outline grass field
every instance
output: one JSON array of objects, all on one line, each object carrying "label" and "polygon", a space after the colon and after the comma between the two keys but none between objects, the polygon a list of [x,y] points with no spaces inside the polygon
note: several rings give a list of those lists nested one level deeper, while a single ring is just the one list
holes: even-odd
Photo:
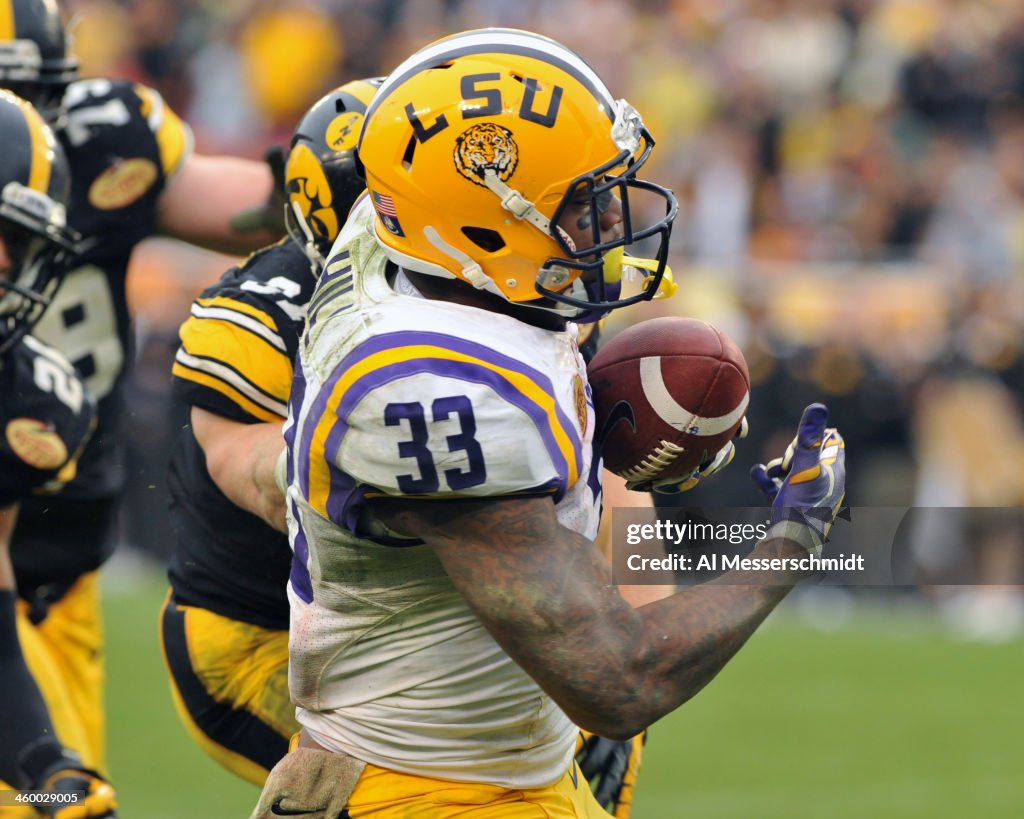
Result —
[{"label": "grass field", "polygon": [[[791,611],[779,611],[713,684],[693,701],[652,728],[634,812],[635,819],[723,819],[913,817],[933,819],[1017,817],[1024,815],[1024,640],[997,646],[956,642],[933,619],[920,613],[877,610],[858,614],[828,634],[810,629]],[[126,819],[244,819],[255,802],[257,789],[232,778],[191,744],[172,709],[157,642],[156,620],[165,588],[159,572],[141,571],[107,584],[105,593],[109,659],[108,707],[111,768]]]}]

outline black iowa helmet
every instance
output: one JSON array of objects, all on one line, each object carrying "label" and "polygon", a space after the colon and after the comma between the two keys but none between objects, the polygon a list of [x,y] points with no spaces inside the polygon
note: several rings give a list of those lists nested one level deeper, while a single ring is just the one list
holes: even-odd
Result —
[{"label": "black iowa helmet", "polygon": [[59,10],[54,0],[0,0],[0,87],[10,90],[32,102],[46,118],[56,109],[67,85],[77,77],[78,61],[68,54],[67,41]]},{"label": "black iowa helmet", "polygon": [[71,261],[79,237],[67,227],[65,205],[69,187],[69,173],[64,152],[41,116],[30,104],[9,92],[0,90],[0,130],[4,147],[0,154],[0,239],[3,243],[3,264],[0,268],[0,354],[5,352],[31,329],[42,313]]},{"label": "black iowa helmet", "polygon": [[366,108],[384,78],[373,78],[350,82],[330,92],[315,103],[301,119],[291,140],[285,172],[285,186],[287,198],[286,223],[290,237],[304,246],[313,263],[321,267],[355,200],[365,187],[356,159],[355,149]]}]

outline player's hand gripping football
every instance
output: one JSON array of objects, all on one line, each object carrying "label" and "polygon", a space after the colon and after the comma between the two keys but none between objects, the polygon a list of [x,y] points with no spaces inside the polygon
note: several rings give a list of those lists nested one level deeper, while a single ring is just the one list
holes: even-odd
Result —
[{"label": "player's hand gripping football", "polygon": [[75,802],[56,801],[40,809],[41,815],[53,819],[116,819],[118,803],[115,789],[96,772],[85,768],[54,766],[44,777],[42,782],[38,788],[32,788],[59,795],[78,795]]},{"label": "player's hand gripping football", "polygon": [[687,476],[681,480],[677,478],[659,481],[627,482],[626,488],[635,491],[652,491],[661,494],[676,494],[693,489],[704,479],[721,471],[733,461],[736,451],[735,441],[747,437],[749,431],[748,420],[744,417],[734,439],[726,443],[714,456],[703,463]]},{"label": "player's hand gripping football", "polygon": [[800,421],[797,435],[787,448],[784,455],[765,464],[756,464],[751,471],[751,477],[772,503],[770,535],[782,536],[795,540],[811,554],[820,556],[823,545],[845,497],[845,445],[842,437],[835,428],[826,427],[828,412],[824,404],[816,403],[805,408]]},{"label": "player's hand gripping football", "polygon": [[646,731],[626,741],[614,741],[580,730],[576,746],[576,761],[582,774],[590,785],[597,802],[617,819],[629,819],[633,800],[633,793],[641,762],[643,747],[646,740]]}]

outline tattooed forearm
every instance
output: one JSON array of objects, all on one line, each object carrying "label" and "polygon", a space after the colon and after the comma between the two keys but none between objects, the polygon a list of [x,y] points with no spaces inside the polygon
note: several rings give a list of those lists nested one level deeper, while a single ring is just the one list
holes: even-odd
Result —
[{"label": "tattooed forearm", "polygon": [[[377,505],[376,510],[383,521],[396,530],[421,537],[434,548],[452,580],[494,638],[580,726],[612,738],[628,738],[694,695],[718,673],[787,592],[793,579],[778,576],[770,587],[760,578],[733,575],[728,582],[711,583],[689,589],[636,610],[618,595],[606,563],[593,543],[559,525],[550,499],[511,500]],[[758,546],[768,557],[789,552],[793,544],[778,541]]]}]

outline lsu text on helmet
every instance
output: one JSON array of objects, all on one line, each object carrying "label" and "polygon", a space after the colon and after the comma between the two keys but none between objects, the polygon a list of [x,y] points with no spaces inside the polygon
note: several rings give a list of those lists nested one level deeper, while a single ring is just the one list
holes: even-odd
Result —
[{"label": "lsu text on helmet", "polygon": [[303,247],[314,265],[321,268],[354,202],[365,187],[355,155],[355,147],[367,107],[384,78],[371,78],[347,83],[327,94],[315,103],[301,119],[292,137],[285,172],[285,187],[287,198],[285,221],[289,235]]},{"label": "lsu text on helmet", "polygon": [[54,116],[67,84],[77,79],[78,61],[68,53],[67,40],[56,0],[0,0],[0,87],[5,88],[32,102],[47,119]]},{"label": "lsu text on helmet", "polygon": [[0,153],[0,234],[8,263],[0,273],[0,356],[31,330],[47,305],[73,256],[78,237],[67,225],[65,204],[69,187],[68,166],[63,151],[39,113],[27,102],[6,91],[0,90],[0,131],[3,135],[3,149]]},{"label": "lsu text on helmet", "polygon": [[[622,306],[654,297],[665,272],[669,234],[678,207],[671,191],[635,177],[655,144],[637,112],[624,100],[615,100],[598,76],[578,55],[555,41],[533,33],[509,29],[483,29],[456,34],[425,47],[401,64],[384,82],[368,109],[358,148],[376,215],[376,237],[394,263],[418,272],[459,279],[513,302],[528,303],[543,297],[562,303],[555,309],[567,315]],[[654,243],[653,261],[644,260],[650,272],[638,294],[620,299],[619,283],[625,247],[646,239]],[[580,224],[591,232],[591,245],[579,248],[558,224],[568,208],[582,204],[589,217]],[[612,240],[602,236],[599,221],[614,196],[622,210],[621,229]]]}]

